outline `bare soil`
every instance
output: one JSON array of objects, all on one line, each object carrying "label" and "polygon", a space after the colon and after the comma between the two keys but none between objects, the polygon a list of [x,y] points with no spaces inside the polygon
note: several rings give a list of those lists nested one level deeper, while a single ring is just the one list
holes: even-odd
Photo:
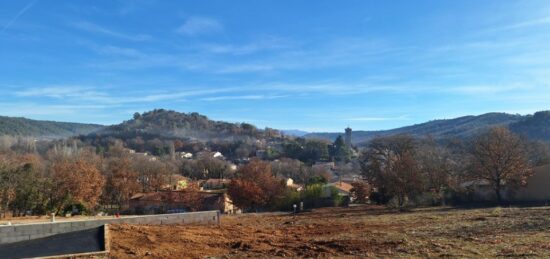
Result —
[{"label": "bare soil", "polygon": [[550,207],[522,208],[498,208],[470,209],[438,208],[418,209],[408,212],[398,212],[375,206],[361,206],[346,208],[326,208],[296,215],[280,213],[250,214],[222,217],[220,226],[191,226],[187,225],[165,226],[123,225],[111,226],[111,258],[199,258],[212,257],[217,258],[270,257],[327,257],[350,258],[381,257],[389,258],[402,257],[460,257],[465,258],[508,257],[527,257],[550,258]]}]

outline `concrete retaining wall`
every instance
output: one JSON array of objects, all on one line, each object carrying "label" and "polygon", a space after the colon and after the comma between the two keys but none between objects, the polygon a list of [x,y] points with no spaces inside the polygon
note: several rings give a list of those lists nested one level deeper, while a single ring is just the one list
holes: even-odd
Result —
[{"label": "concrete retaining wall", "polygon": [[155,215],[141,216],[136,216],[120,218],[93,220],[71,221],[64,222],[42,223],[5,226],[0,226],[0,244],[12,243],[22,241],[35,239],[63,233],[88,229],[98,227],[107,224],[146,224],[153,225],[176,224],[219,224],[219,211],[207,211],[201,212]]}]

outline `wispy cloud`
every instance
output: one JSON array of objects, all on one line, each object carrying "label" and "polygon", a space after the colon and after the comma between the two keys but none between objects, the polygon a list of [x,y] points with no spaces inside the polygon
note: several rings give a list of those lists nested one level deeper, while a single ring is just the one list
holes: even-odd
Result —
[{"label": "wispy cloud", "polygon": [[506,25],[492,29],[495,31],[502,31],[520,29],[530,27],[543,25],[550,24],[550,16],[544,16],[546,17],[541,17],[529,20],[522,21],[515,23]]},{"label": "wispy cloud", "polygon": [[213,97],[201,98],[201,100],[206,101],[212,101],[231,100],[257,100],[274,99],[286,97],[287,96],[281,95],[233,95],[231,96],[217,96]]},{"label": "wispy cloud", "polygon": [[209,33],[216,32],[223,30],[222,24],[217,20],[213,18],[208,17],[194,16],[190,16],[177,30],[179,33],[190,36]]},{"label": "wispy cloud", "polygon": [[[99,60],[90,65],[95,68],[112,70],[117,69],[124,70],[141,69],[155,67],[174,67],[190,71],[195,71],[214,74],[237,74],[282,71],[314,70],[377,62],[384,59],[395,57],[403,53],[403,49],[390,46],[386,43],[372,40],[354,39],[330,41],[318,43],[298,43],[291,40],[286,40],[275,37],[268,37],[244,44],[222,44],[202,43],[182,49],[172,50],[168,52],[164,51],[150,52],[146,54],[127,49],[111,48],[103,51],[114,51],[118,53],[130,54],[128,59]],[[252,55],[248,58],[227,60],[228,56],[214,54],[241,55],[260,53],[262,55]]]},{"label": "wispy cloud", "polygon": [[57,99],[68,103],[85,101],[105,105],[112,105],[148,103],[163,101],[177,100],[181,101],[188,97],[199,96],[205,96],[235,91],[240,89],[234,87],[218,88],[209,88],[205,89],[197,88],[191,88],[179,91],[145,92],[127,92],[123,95],[118,95],[101,91],[93,87],[83,86],[54,86],[52,87],[40,87],[30,88],[15,92],[14,95],[18,97],[45,97]]},{"label": "wispy cloud", "polygon": [[446,89],[444,88],[440,88],[440,91],[447,91],[455,93],[466,94],[470,95],[489,94],[494,94],[510,92],[516,91],[527,90],[533,88],[525,85],[526,84],[512,83],[507,84],[503,84],[481,85],[467,85],[463,86],[451,87]]},{"label": "wispy cloud", "polygon": [[30,2],[17,13],[6,25],[4,25],[0,31],[0,33],[2,33],[14,24],[21,16],[35,5],[38,0],[34,0]]},{"label": "wispy cloud", "polygon": [[74,24],[74,27],[86,31],[94,33],[101,34],[121,39],[125,40],[134,41],[146,41],[152,38],[150,35],[144,34],[129,34],[116,31],[103,27],[93,23],[87,22],[79,22]]},{"label": "wispy cloud", "polygon": [[11,116],[21,116],[25,117],[32,116],[53,115],[53,116],[73,114],[77,114],[81,113],[85,111],[98,110],[109,108],[109,106],[101,105],[90,105],[80,104],[76,105],[62,104],[47,104],[28,102],[22,102],[4,103],[0,104],[0,114],[8,114]]},{"label": "wispy cloud", "polygon": [[267,37],[263,37],[248,43],[240,44],[211,44],[209,43],[200,45],[200,49],[205,51],[209,53],[218,54],[243,55],[266,51],[275,50],[288,49],[293,47],[293,43],[289,40],[278,37],[272,36]]},{"label": "wispy cloud", "polygon": [[76,86],[46,86],[48,87],[31,88],[18,91],[15,92],[15,95],[21,97],[39,97],[62,98],[84,98],[82,97],[91,98],[105,97],[108,95],[105,93],[99,92],[95,90],[90,87]]},{"label": "wispy cloud", "polygon": [[108,55],[124,56],[131,57],[143,57],[144,55],[139,51],[135,49],[130,48],[120,47],[109,45],[108,46],[104,46],[95,48],[95,49],[99,54]]}]

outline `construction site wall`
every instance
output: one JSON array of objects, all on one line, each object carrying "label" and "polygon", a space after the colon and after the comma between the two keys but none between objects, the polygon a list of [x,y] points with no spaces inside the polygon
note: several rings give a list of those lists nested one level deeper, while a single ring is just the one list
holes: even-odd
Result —
[{"label": "construction site wall", "polygon": [[205,211],[201,212],[156,215],[138,216],[132,216],[119,218],[90,220],[67,221],[61,222],[37,223],[6,226],[0,226],[0,244],[4,244],[46,237],[58,234],[94,228],[108,224],[135,224],[158,225],[181,224],[219,224],[220,211]]}]

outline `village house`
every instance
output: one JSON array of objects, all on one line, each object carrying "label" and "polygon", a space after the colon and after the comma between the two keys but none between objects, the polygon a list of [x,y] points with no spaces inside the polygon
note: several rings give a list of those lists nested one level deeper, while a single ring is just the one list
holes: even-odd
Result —
[{"label": "village house", "polygon": [[513,201],[522,202],[550,202],[550,164],[545,165],[534,168],[533,175],[529,178],[525,187],[519,189],[513,196]]},{"label": "village house", "polygon": [[295,184],[293,179],[291,178],[287,178],[286,181],[286,186],[291,188],[297,191],[302,191],[304,187],[302,186],[304,185]]},{"label": "village house", "polygon": [[218,210],[222,213],[227,214],[240,214],[242,211],[234,205],[229,196],[225,190],[205,190],[200,192],[203,199],[203,210]]},{"label": "village house", "polygon": [[205,181],[201,184],[201,190],[215,190],[226,189],[230,183],[232,181],[229,179],[224,179],[212,178]]},{"label": "village house", "polygon": [[330,172],[335,170],[336,168],[336,166],[334,162],[316,162],[312,167],[313,169],[318,170],[322,170]]},{"label": "village house", "polygon": [[[512,192],[506,188],[506,183],[502,181],[503,187],[501,191],[502,200],[510,202],[550,202],[550,189],[548,185],[550,182],[550,164],[537,167],[533,169],[533,175],[529,177],[525,186],[521,187],[516,191]],[[496,194],[490,182],[486,180],[475,180],[462,183],[461,187],[465,189],[469,195],[469,198],[474,201],[480,201],[484,202],[496,200]]]},{"label": "village house", "polygon": [[353,186],[350,184],[346,182],[340,181],[336,182],[327,184],[327,186],[330,186],[335,188],[340,196],[351,197],[351,189],[353,189]]},{"label": "village house", "polygon": [[125,148],[122,150],[126,153],[130,154],[134,154],[137,152],[135,150],[127,148]]},{"label": "village house", "polygon": [[172,174],[168,176],[166,176],[166,182],[168,183],[161,187],[164,190],[180,190],[185,189],[190,181],[188,178],[178,174]]},{"label": "village house", "polygon": [[157,159],[157,157],[150,155],[148,154],[150,153],[144,152],[136,152],[132,153],[129,153],[137,157],[144,157],[148,159],[146,160],[152,161],[156,161]]},{"label": "village house", "polygon": [[216,158],[224,160],[225,158],[221,152],[215,151],[217,152],[206,151],[202,151],[198,153],[197,152],[197,157],[207,157]]},{"label": "village house", "polygon": [[184,152],[177,152],[175,153],[176,157],[177,157],[181,159],[190,159],[194,156],[193,155],[192,153]]},{"label": "village house", "polygon": [[[129,203],[129,209],[133,212],[139,214],[152,214],[175,213],[190,211],[189,204],[185,204],[184,193],[180,191],[156,191],[158,192],[138,193],[131,197]],[[200,191],[199,194],[202,200],[202,205],[200,210],[218,210],[222,213],[229,214],[240,213],[240,209],[236,208],[225,191],[221,190],[213,190],[209,191]]]},{"label": "village house", "polygon": [[129,201],[129,209],[133,212],[137,214],[157,214],[166,213],[183,212],[188,211],[188,205],[184,203],[180,195],[179,196],[177,191],[156,191],[158,192],[138,193],[132,196]]}]

